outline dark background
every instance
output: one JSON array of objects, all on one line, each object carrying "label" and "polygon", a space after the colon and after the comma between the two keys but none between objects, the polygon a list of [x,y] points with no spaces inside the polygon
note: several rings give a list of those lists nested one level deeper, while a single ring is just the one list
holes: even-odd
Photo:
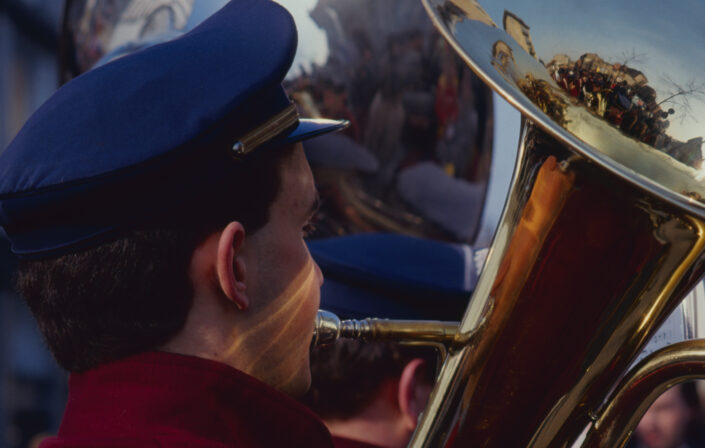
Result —
[{"label": "dark background", "polygon": [[[7,243],[0,229],[0,398],[0,447],[27,447],[37,434],[56,431],[66,394],[66,374],[56,366],[39,335],[35,323],[23,301],[15,293],[12,286],[15,262],[9,252]],[[4,150],[27,118],[57,88],[57,67],[56,44],[59,30],[62,1],[53,0],[0,0],[0,151]]]}]

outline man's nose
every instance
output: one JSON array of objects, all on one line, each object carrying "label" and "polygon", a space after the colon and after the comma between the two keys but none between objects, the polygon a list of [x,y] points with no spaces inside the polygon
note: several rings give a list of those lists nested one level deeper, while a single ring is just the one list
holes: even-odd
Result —
[{"label": "man's nose", "polygon": [[320,288],[324,282],[324,277],[320,268],[314,259],[314,261],[313,262],[316,273],[316,277],[318,281],[319,285]]}]

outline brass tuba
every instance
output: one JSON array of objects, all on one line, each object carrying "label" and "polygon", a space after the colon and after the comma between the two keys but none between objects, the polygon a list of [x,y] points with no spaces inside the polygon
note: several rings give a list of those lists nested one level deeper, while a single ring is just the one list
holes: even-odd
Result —
[{"label": "brass tuba", "polygon": [[[449,350],[427,407],[409,446],[555,447],[582,446],[623,446],[649,403],[671,385],[705,375],[705,341],[686,341],[656,352],[628,371],[651,337],[704,274],[705,224],[705,171],[702,165],[702,120],[705,116],[705,61],[701,21],[705,14],[704,5],[666,6],[653,2],[598,5],[571,1],[490,3],[486,10],[474,0],[422,0],[435,26],[478,76],[523,113],[522,135],[509,197],[476,289],[458,329],[438,331],[437,340]],[[372,321],[356,325],[369,331],[356,333],[361,337],[413,339],[409,323],[385,322],[383,331]],[[433,323],[416,324],[427,341]]]}]

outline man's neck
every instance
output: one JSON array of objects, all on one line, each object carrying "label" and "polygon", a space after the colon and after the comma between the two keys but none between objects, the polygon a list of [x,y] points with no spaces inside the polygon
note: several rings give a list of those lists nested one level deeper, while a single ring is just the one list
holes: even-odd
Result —
[{"label": "man's neck", "polygon": [[360,413],[350,419],[342,420],[323,420],[333,436],[355,440],[386,448],[405,447],[411,435],[397,417],[400,413],[396,409],[390,410],[387,404],[382,403],[378,400],[367,407]]}]

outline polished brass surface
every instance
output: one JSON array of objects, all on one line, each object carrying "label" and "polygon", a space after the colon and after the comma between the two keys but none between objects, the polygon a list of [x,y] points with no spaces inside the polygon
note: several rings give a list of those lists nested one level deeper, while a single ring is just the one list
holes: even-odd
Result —
[{"label": "polished brass surface", "polygon": [[604,410],[597,412],[599,416],[588,433],[582,445],[585,448],[620,447],[625,446],[633,430],[655,399],[672,386],[691,380],[705,378],[705,340],[691,340],[677,343],[655,352],[641,362],[623,379],[607,401]]},{"label": "polished brass surface", "polygon": [[234,156],[241,157],[249,153],[264,143],[298,123],[299,119],[299,115],[295,106],[290,105],[279,113],[249,132],[233,145],[232,149]]},{"label": "polished brass surface", "polygon": [[348,338],[373,341],[391,341],[415,344],[437,346],[439,343],[450,349],[456,341],[458,322],[430,321],[380,319],[372,318],[357,320],[340,320],[335,314],[319,309],[316,320],[312,345],[322,345],[332,343],[341,338]]},{"label": "polished brass surface", "polygon": [[331,312],[323,310],[318,310],[314,325],[313,335],[311,343],[311,348],[318,346],[333,343],[340,338],[340,333],[341,321],[338,316]]},{"label": "polished brass surface", "polygon": [[[701,165],[702,128],[669,121],[679,114],[686,120],[704,118],[703,88],[693,76],[705,74],[704,59],[662,44],[665,33],[698,55],[703,49],[702,33],[672,35],[672,29],[634,33],[653,20],[652,9],[663,13],[666,24],[669,16],[683,16],[683,9],[640,3],[637,12],[614,14],[629,6],[613,4],[609,14],[596,16],[592,4],[571,1],[532,3],[515,1],[489,3],[486,10],[473,0],[422,0],[433,22],[453,47],[483,80],[520,110],[525,118],[515,174],[508,201],[476,290],[460,326],[458,338],[468,337],[468,345],[450,352],[410,446],[569,447],[587,427],[609,393],[664,320],[703,274],[705,209],[701,201],[705,187]],[[640,65],[636,59],[607,63],[611,55],[598,53],[602,50],[644,52],[658,61]],[[622,31],[607,48],[601,31],[615,16],[624,21]],[[658,82],[659,70],[667,70],[673,84],[684,88],[669,94],[668,83]],[[705,10],[700,4],[686,12],[703,18]],[[701,24],[686,16],[684,30]],[[663,63],[679,57],[676,67]]]}]

